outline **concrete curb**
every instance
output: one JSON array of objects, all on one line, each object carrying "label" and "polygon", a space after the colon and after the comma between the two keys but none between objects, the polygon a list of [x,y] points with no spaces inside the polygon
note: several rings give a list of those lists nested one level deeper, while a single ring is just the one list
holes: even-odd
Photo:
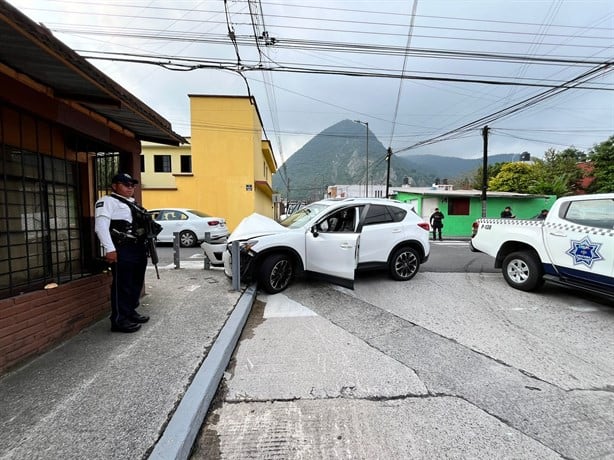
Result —
[{"label": "concrete curb", "polygon": [[214,397],[224,372],[227,367],[255,299],[256,286],[252,285],[245,290],[197,373],[178,406],[161,437],[155,446],[149,458],[153,460],[183,460],[189,457],[193,444],[208,411],[210,404]]}]

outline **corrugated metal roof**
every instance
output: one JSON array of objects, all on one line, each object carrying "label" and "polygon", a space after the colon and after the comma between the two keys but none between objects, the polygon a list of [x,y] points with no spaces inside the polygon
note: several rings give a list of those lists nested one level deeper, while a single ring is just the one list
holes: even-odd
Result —
[{"label": "corrugated metal roof", "polygon": [[166,144],[176,145],[186,142],[184,138],[172,131],[171,124],[157,113],[53,36],[49,29],[35,23],[5,1],[0,0],[0,62],[39,83],[52,89],[56,97],[75,102],[103,116],[135,134],[137,139]]}]

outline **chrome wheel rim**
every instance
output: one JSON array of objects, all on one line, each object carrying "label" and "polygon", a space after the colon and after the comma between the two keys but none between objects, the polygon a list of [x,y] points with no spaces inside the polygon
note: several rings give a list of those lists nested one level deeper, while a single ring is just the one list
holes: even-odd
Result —
[{"label": "chrome wheel rim", "polygon": [[407,278],[411,277],[417,269],[418,264],[417,259],[414,253],[408,251],[402,253],[396,258],[395,263],[395,271],[400,277]]},{"label": "chrome wheel rim", "polygon": [[270,278],[270,285],[276,290],[282,290],[288,285],[292,275],[292,266],[288,260],[281,260],[276,263],[271,271]]},{"label": "chrome wheel rim", "polygon": [[507,274],[509,278],[515,283],[520,284],[526,282],[529,277],[530,273],[528,265],[524,261],[520,259],[514,259],[508,264],[507,269]]}]

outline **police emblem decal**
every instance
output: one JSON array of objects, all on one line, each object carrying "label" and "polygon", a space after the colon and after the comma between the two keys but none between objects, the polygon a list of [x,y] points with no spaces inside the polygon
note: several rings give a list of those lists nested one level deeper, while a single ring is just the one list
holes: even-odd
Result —
[{"label": "police emblem decal", "polygon": [[574,265],[578,265],[583,264],[592,269],[593,262],[604,259],[599,252],[599,249],[602,243],[592,243],[588,237],[584,237],[583,239],[578,241],[572,240],[570,249],[566,253],[572,257],[574,261]]}]

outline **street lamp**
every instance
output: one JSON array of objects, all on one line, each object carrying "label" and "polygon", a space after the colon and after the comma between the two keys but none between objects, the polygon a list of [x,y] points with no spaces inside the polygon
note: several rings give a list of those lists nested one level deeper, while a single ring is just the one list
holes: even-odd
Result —
[{"label": "street lamp", "polygon": [[368,152],[369,154],[368,145],[368,139],[369,133],[368,122],[364,122],[359,120],[354,120],[355,123],[357,123],[365,125],[366,129],[366,177],[365,196],[368,197],[369,189],[368,191],[369,179],[369,165]]}]

